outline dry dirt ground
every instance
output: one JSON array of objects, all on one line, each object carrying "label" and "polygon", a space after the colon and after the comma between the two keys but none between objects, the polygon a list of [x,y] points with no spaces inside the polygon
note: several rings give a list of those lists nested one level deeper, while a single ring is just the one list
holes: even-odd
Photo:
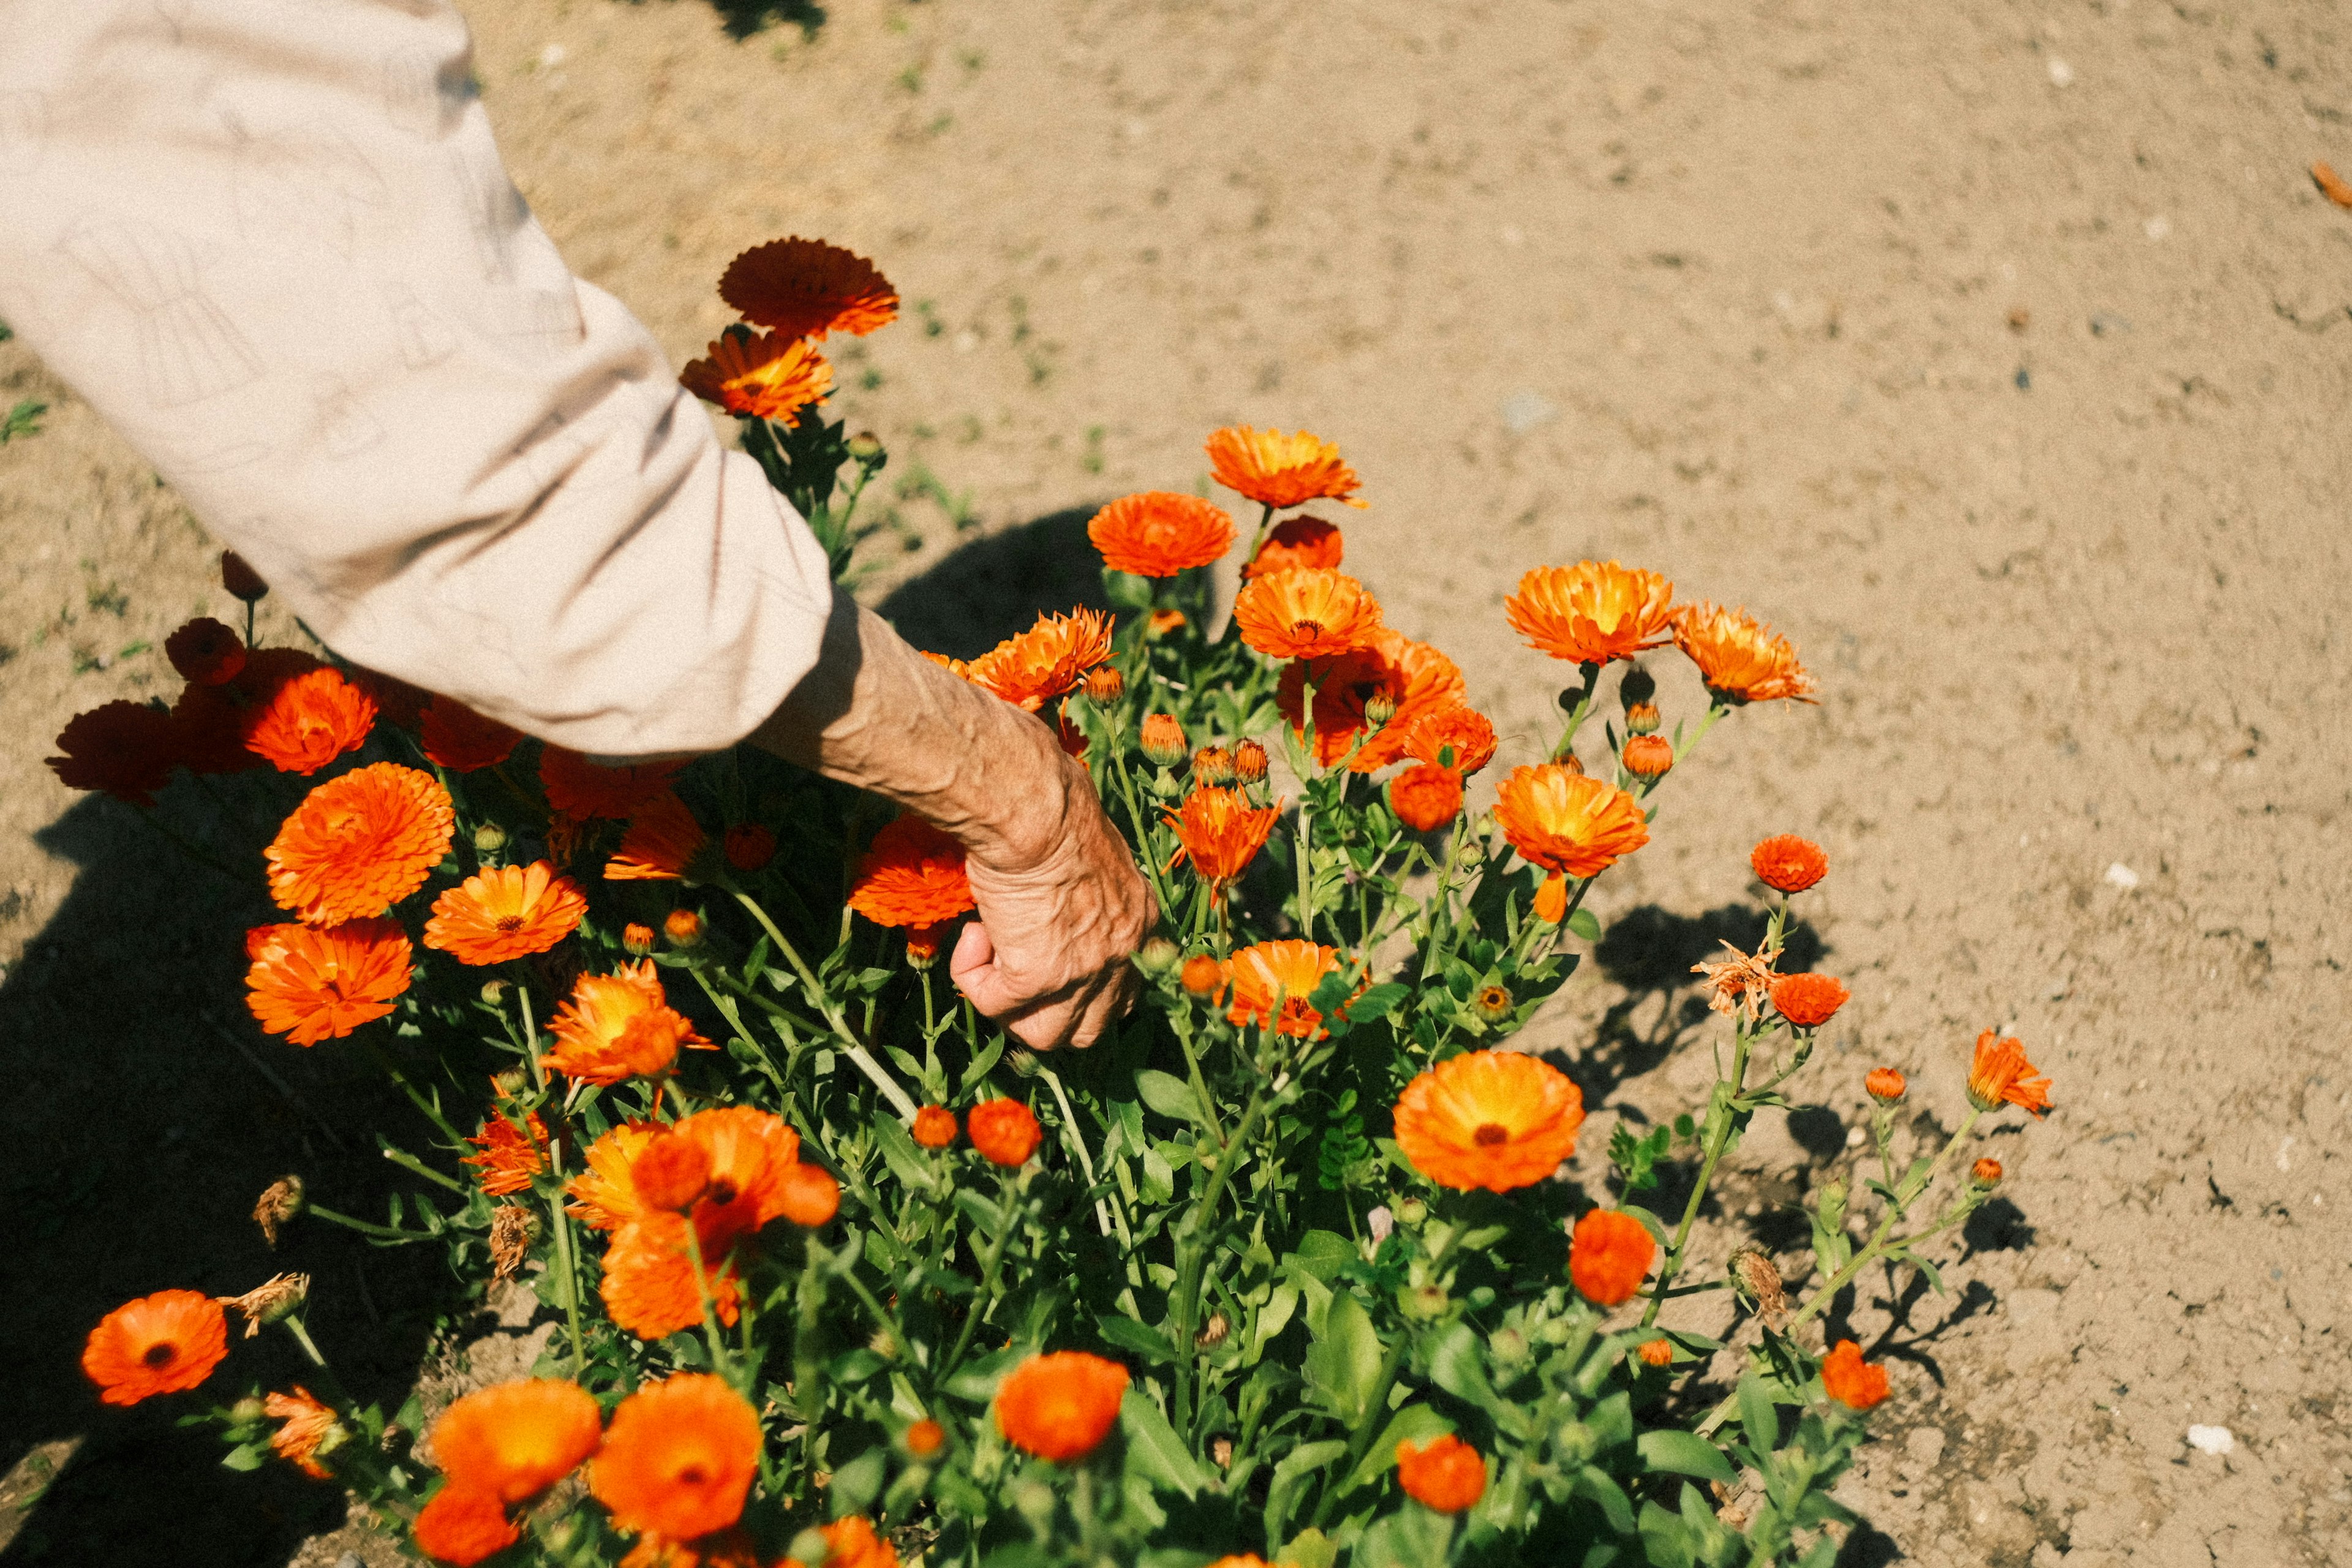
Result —
[{"label": "dry dirt ground", "polygon": [[[1984,1026],[2019,1032],[2057,1084],[2048,1123],[2000,1131],[2006,1201],[1952,1243],[1954,1295],[1890,1305],[1874,1282],[1841,1318],[1896,1380],[1846,1496],[1870,1518],[1847,1562],[2189,1567],[2352,1562],[2347,876],[2347,351],[2352,351],[2352,219],[2312,187],[2315,157],[2352,168],[2352,44],[2342,12],[2316,5],[1789,3],[845,0],[739,40],[695,0],[476,0],[481,80],[517,179],[577,270],[634,304],[682,359],[725,320],[709,284],[736,248],[782,232],[825,235],[876,257],[911,309],[846,364],[841,405],[892,444],[895,528],[870,545],[919,629],[1083,582],[1068,513],[1133,487],[1191,487],[1219,423],[1302,424],[1344,444],[1373,506],[1349,521],[1349,558],[1403,627],[1447,647],[1523,753],[1541,746],[1560,668],[1514,644],[1498,605],[1526,565],[1610,555],[1669,572],[1685,595],[1742,600],[1791,632],[1823,683],[1822,705],[1735,714],[1671,785],[1655,839],[1599,899],[1631,957],[1589,969],[1539,1026],[1599,1104],[1586,1168],[1612,1115],[1668,1112],[1706,1070],[1675,967],[1748,889],[1742,853],[1761,834],[1802,831],[1833,856],[1812,929],[1857,995],[1802,1084],[1823,1108],[1752,1136],[1710,1244],[1717,1260],[1751,1231],[1803,1267],[1786,1203],[1840,1169],[1868,1064],[1909,1069],[1927,1132],[1958,1119],[1964,1050]],[[0,350],[0,401],[48,400],[47,429],[0,448],[0,1051],[6,1057],[11,1375],[0,1409],[1,1563],[267,1564],[334,1561],[355,1542],[299,1479],[226,1474],[161,1418],[101,1412],[70,1367],[86,1323],[136,1289],[247,1283],[270,1262],[241,1216],[261,1182],[298,1165],[368,1207],[382,1179],[358,1129],[399,1121],[360,1068],[242,1034],[234,935],[253,898],[159,855],[121,809],[60,790],[39,761],[72,710],[166,681],[153,642],[191,610],[223,611],[198,529],[143,466],[15,344]],[[390,1389],[411,1369],[441,1298],[393,1256],[319,1246],[323,1338],[391,1341],[358,1375]],[[1699,700],[1673,657],[1658,658],[1670,716]],[[2191,1424],[2229,1428],[2228,1454],[2187,1446]]]}]

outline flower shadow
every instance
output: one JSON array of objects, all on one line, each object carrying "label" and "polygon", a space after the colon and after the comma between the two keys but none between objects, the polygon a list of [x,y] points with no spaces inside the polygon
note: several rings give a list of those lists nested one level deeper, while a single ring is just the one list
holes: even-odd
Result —
[{"label": "flower shadow", "polygon": [[1063,510],[968,541],[920,574],[898,584],[875,608],[917,647],[959,658],[974,658],[1007,637],[1030,628],[1041,613],[1065,613],[1078,607],[1109,612],[1097,554],[1087,541],[1087,523],[1098,508],[1084,506]]},{"label": "flower shadow", "polygon": [[[799,27],[804,39],[814,40],[829,18],[825,7],[814,0],[709,0],[728,36],[738,40],[751,37],[773,26],[789,25]],[[641,4],[643,0],[627,0],[631,4]]]}]

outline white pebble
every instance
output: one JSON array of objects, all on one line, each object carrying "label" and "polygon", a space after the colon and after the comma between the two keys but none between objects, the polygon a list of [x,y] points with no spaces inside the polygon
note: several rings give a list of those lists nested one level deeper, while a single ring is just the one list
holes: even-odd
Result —
[{"label": "white pebble", "polygon": [[567,57],[567,49],[560,43],[551,42],[543,47],[537,60],[541,68],[551,68],[562,63]]},{"label": "white pebble", "polygon": [[2189,1445],[2207,1454],[2218,1457],[2232,1453],[2235,1444],[2234,1436],[2228,1427],[2220,1426],[2192,1425],[2187,1429],[2186,1439]]},{"label": "white pebble", "polygon": [[2144,225],[2144,229],[2149,241],[2160,241],[2168,237],[2172,229],[2168,216],[2160,214],[2147,218]]},{"label": "white pebble", "polygon": [[2064,59],[2053,56],[2048,60],[2047,68],[2050,79],[2053,85],[2062,89],[2070,85],[2074,79],[2074,70]]},{"label": "white pebble", "polygon": [[2104,880],[2108,884],[2123,889],[2136,889],[2140,883],[2140,876],[2129,867],[2119,861],[2111,864],[2104,875]]}]

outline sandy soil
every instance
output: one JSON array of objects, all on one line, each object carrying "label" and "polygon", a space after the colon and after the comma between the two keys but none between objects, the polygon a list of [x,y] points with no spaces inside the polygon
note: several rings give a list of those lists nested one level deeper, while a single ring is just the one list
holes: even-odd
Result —
[{"label": "sandy soil", "polygon": [[[683,358],[726,320],[709,285],[734,249],[781,232],[823,234],[875,256],[913,307],[845,368],[844,406],[891,441],[898,493],[877,595],[981,544],[891,605],[942,638],[980,581],[1047,599],[1084,578],[1055,552],[1073,508],[1202,476],[1200,436],[1228,420],[1307,426],[1346,446],[1374,506],[1349,524],[1349,557],[1406,629],[1445,646],[1521,749],[1539,747],[1561,668],[1513,644],[1498,605],[1526,564],[1611,554],[1668,571],[1685,595],[1742,600],[1791,632],[1823,680],[1821,707],[1738,714],[1673,784],[1656,838],[1600,900],[1628,933],[1538,1027],[1613,1115],[1670,1110],[1706,1068],[1666,953],[1745,895],[1744,848],[1766,832],[1803,831],[1834,857],[1812,925],[1856,994],[1808,1083],[1824,1109],[1756,1131],[1711,1246],[1756,1234],[1803,1266],[1783,1203],[1839,1170],[1869,1064],[1910,1069],[1927,1133],[1958,1119],[1962,1052],[1983,1026],[2020,1032],[2056,1080],[2057,1114],[1994,1141],[2011,1182],[1969,1237],[1955,1295],[1891,1304],[1868,1288],[1843,1321],[1896,1369],[1896,1395],[1845,1495],[1870,1518],[1852,1563],[2255,1565],[2352,1562],[2347,994],[2345,612],[2352,224],[2304,174],[2315,156],[2352,163],[2352,38],[2325,6],[1666,5],[1468,0],[1450,5],[839,0],[813,38],[790,26],[732,40],[702,4],[506,0],[473,5],[485,90],[518,181],[577,269],[632,302]],[[328,1134],[390,1113],[328,1052],[243,1061],[194,1009],[234,1025],[236,891],[200,885],[39,766],[70,712],[168,677],[150,644],[193,609],[223,610],[198,528],[142,466],[13,344],[0,350],[0,395],[54,403],[46,431],[0,448],[1,583],[0,1047],[16,1080],[5,1252],[37,1297],[0,1413],[0,1563],[79,1562],[103,1530],[113,1562],[279,1563],[333,1512],[291,1480],[226,1476],[156,1423],[100,1414],[69,1371],[81,1326],[172,1258],[227,1281],[269,1263],[240,1218],[261,1180],[306,1161],[368,1203],[373,1162]],[[402,1336],[373,1375],[393,1383],[431,1330],[434,1291],[382,1254],[332,1262]],[[1673,659],[1659,660],[1670,718],[1699,700]],[[130,1477],[172,1500],[169,1521],[123,1501]],[[2187,1447],[2191,1423],[2231,1429],[2226,1456]]]}]

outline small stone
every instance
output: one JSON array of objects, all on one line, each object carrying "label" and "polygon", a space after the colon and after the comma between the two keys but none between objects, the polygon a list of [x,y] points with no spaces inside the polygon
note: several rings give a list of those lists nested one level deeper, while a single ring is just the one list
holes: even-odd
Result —
[{"label": "small stone", "polygon": [[2230,1454],[2234,1450],[2235,1441],[2233,1434],[2228,1427],[2220,1426],[2192,1425],[2187,1429],[2186,1439],[2189,1445],[2207,1454],[2218,1457]]},{"label": "small stone", "polygon": [[2074,79],[2074,70],[2064,59],[2053,56],[2046,64],[2050,79],[2054,86],[2062,89],[2071,85]]},{"label": "small stone", "polygon": [[2111,864],[2104,874],[2103,880],[2109,885],[2126,890],[2135,889],[2140,885],[2141,879],[2138,874],[2126,865],[2119,861]]},{"label": "small stone", "polygon": [[1534,389],[1521,389],[1505,399],[1500,407],[1500,416],[1507,429],[1513,435],[1524,435],[1554,418],[1558,413],[1556,405]]}]

